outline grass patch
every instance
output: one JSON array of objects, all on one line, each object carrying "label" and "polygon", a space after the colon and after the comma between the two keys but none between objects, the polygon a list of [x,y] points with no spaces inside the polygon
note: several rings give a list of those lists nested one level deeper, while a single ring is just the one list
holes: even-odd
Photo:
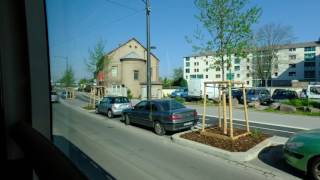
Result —
[{"label": "grass patch", "polygon": [[84,108],[82,109],[90,110],[94,110],[95,108],[96,107],[91,105],[87,105],[81,108]]},{"label": "grass patch", "polygon": [[259,110],[257,111],[262,111],[275,113],[284,114],[300,115],[309,116],[320,116],[320,112],[307,112],[296,109],[298,110],[295,112],[284,112],[279,110],[275,110],[270,108],[263,110]]},{"label": "grass patch", "polygon": [[296,107],[300,107],[307,106],[307,107],[311,106],[315,108],[320,108],[320,102],[318,102],[306,99],[290,99],[292,100],[288,100],[281,102],[284,104],[291,105]]}]

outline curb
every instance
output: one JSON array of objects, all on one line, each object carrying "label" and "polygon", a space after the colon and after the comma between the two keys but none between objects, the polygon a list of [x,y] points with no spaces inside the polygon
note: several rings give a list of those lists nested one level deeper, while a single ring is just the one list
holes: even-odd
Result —
[{"label": "curb", "polygon": [[175,134],[170,138],[173,142],[186,147],[200,151],[207,154],[216,156],[224,158],[232,161],[245,162],[252,160],[256,158],[260,152],[260,151],[269,146],[272,144],[269,138],[263,141],[257,145],[245,152],[232,152],[224,150],[214,147],[206,145],[193,141],[185,139],[180,137],[180,135],[187,133],[192,132],[192,130]]}]

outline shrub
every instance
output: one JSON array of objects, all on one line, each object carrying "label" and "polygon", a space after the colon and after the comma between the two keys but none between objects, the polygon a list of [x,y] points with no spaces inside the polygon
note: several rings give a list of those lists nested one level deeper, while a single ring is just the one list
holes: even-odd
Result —
[{"label": "shrub", "polygon": [[133,99],[131,98],[133,97],[130,89],[127,89],[127,96],[129,99]]},{"label": "shrub", "polygon": [[256,129],[255,129],[251,132],[251,136],[256,139],[260,138],[262,136],[262,132]]},{"label": "shrub", "polygon": [[180,97],[175,97],[175,100],[180,103],[184,104],[185,103],[185,99]]}]

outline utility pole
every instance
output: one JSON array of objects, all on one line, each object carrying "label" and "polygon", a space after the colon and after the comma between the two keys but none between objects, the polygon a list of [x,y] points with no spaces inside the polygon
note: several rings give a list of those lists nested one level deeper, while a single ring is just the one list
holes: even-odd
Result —
[{"label": "utility pole", "polygon": [[150,48],[150,11],[151,13],[150,6],[150,1],[148,0],[145,1],[146,7],[146,26],[147,36],[147,99],[150,100],[152,95],[151,94],[151,68]]}]

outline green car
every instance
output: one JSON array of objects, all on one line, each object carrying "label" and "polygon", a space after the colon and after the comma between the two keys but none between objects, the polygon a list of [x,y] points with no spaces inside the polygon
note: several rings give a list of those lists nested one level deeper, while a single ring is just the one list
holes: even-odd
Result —
[{"label": "green car", "polygon": [[287,163],[296,168],[307,173],[317,180],[320,180],[320,129],[313,129],[315,130],[310,130],[301,132],[294,135],[290,138],[289,138],[284,147],[284,155]]}]

